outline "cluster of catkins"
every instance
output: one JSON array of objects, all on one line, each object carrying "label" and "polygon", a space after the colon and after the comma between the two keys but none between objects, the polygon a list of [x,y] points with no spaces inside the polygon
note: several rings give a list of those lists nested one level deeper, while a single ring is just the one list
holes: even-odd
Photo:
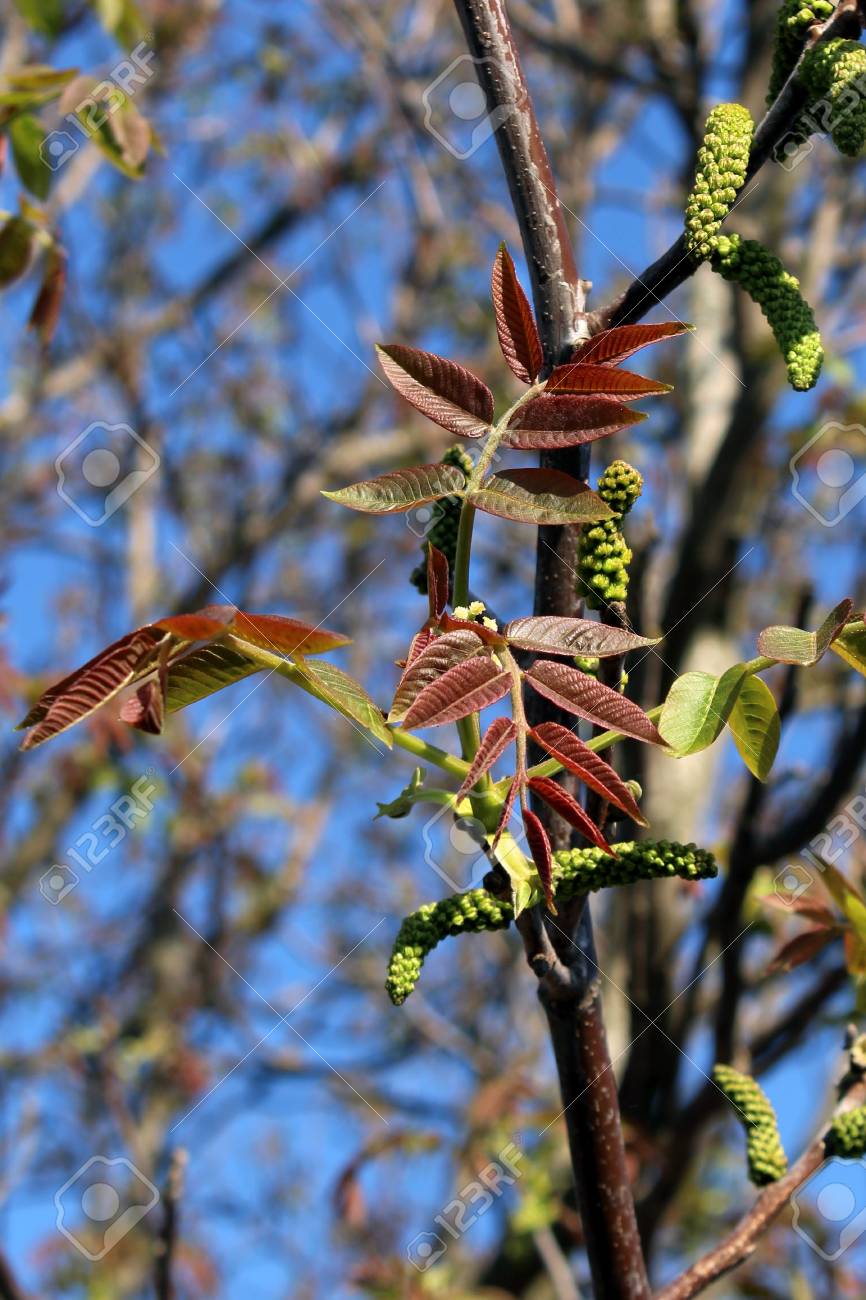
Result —
[{"label": "cluster of catkins", "polygon": [[[448,559],[449,573],[453,573],[458,531],[462,502],[458,496],[449,496],[431,503],[431,522],[427,529],[423,547],[424,559],[412,572],[409,579],[422,594],[427,594],[427,578],[426,555],[430,545],[439,550]],[[448,449],[441,458],[443,463],[459,468],[468,480],[474,466],[471,456],[458,444]]]},{"label": "cluster of catkins", "polygon": [[831,1124],[827,1142],[828,1153],[850,1158],[858,1158],[866,1154],[866,1107],[859,1107],[835,1117]]},{"label": "cluster of catkins", "polygon": [[690,256],[699,261],[706,260],[715,248],[722,221],[727,215],[745,181],[754,131],[754,123],[747,109],[736,103],[723,103],[713,109],[706,122],[702,146],[699,152],[694,184],[686,206],[685,219],[686,241]]},{"label": "cluster of catkins", "polygon": [[756,241],[742,239],[739,235],[720,236],[713,258],[713,266],[724,278],[737,282],[759,306],[770,326],[787,365],[789,382],[794,389],[804,392],[815,385],[822,366],[824,352],[812,309],[801,295],[798,280],[786,270],[779,259]]},{"label": "cluster of catkins", "polygon": [[598,495],[616,512],[612,517],[586,526],[581,530],[579,552],[579,573],[581,580],[581,592],[590,608],[597,609],[617,601],[625,601],[628,593],[628,568],[633,555],[626,543],[621,527],[623,518],[632,508],[642,491],[643,481],[639,472],[625,461],[617,460],[607,467],[598,482]]},{"label": "cluster of catkins", "polygon": [[783,0],[778,13],[771,74],[767,97],[768,106],[776,99],[800,57],[809,28],[816,23],[825,21],[831,16],[835,7],[833,0]]},{"label": "cluster of catkins", "polygon": [[[581,893],[594,891],[608,886],[629,884],[639,880],[678,876],[687,880],[711,878],[718,874],[714,856],[694,845],[659,841],[653,842],[626,842],[615,845],[616,858],[595,847],[567,850],[554,855],[555,897],[561,902]],[[388,969],[386,989],[394,1005],[401,1005],[416,986],[425,957],[446,937],[466,932],[490,931],[506,928],[514,919],[512,904],[495,898],[483,889],[474,889],[424,906],[404,919],[397,935]]]},{"label": "cluster of catkins", "polygon": [[800,70],[800,76],[809,94],[809,127],[828,130],[837,149],[847,157],[858,157],[866,143],[866,46],[854,40],[834,39],[818,43],[804,56]]},{"label": "cluster of catkins", "polygon": [[690,255],[695,261],[709,260],[714,270],[729,280],[738,283],[761,308],[784,356],[791,386],[804,392],[816,384],[823,362],[823,350],[812,310],[802,296],[796,278],[787,271],[777,257],[758,242],[721,234],[721,225],[745,180],[754,127],[749,111],[737,104],[721,104],[707,118],[705,140],[699,153],[695,181],[685,212],[685,240]]},{"label": "cluster of catkins", "polygon": [[746,1131],[749,1178],[758,1187],[777,1181],[787,1170],[788,1162],[780,1137],[774,1108],[761,1087],[754,1079],[726,1065],[716,1065],[713,1072],[714,1081],[733,1105]]}]

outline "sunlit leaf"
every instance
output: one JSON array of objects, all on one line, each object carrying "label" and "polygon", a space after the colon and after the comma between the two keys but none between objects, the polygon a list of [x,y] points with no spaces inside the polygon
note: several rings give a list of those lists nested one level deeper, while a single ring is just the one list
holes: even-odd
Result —
[{"label": "sunlit leaf", "polygon": [[175,712],[187,707],[251,675],[262,671],[261,666],[232,648],[219,644],[214,644],[193,651],[169,666],[167,675],[166,696],[166,708],[168,712]]},{"label": "sunlit leaf", "polygon": [[554,368],[547,381],[546,391],[604,396],[629,401],[648,396],[665,394],[673,390],[671,385],[608,365],[585,363],[570,363]]},{"label": "sunlit leaf", "polygon": [[358,723],[389,748],[393,745],[393,738],[386,725],[383,713],[358,682],[342,670],[326,661],[302,661],[297,670],[313,685],[324,700],[344,716]]},{"label": "sunlit leaf", "polygon": [[738,695],[748,674],[744,664],[738,664],[729,669],[719,679],[708,673],[698,671],[688,672],[675,681],[664,704],[659,723],[659,731],[666,742],[679,757],[700,751],[713,743],[721,733],[730,716]]},{"label": "sunlit leaf", "polygon": [[435,638],[423,649],[406,669],[398,684],[388,718],[389,723],[399,722],[404,717],[422,691],[456,664],[483,651],[483,642],[469,629],[450,632]]},{"label": "sunlit leaf", "polygon": [[592,750],[571,729],[551,721],[540,723],[529,732],[530,736],[566,769],[574,774],[586,785],[629,816],[637,823],[644,826],[648,824],[641,811],[631,791],[612,766]]},{"label": "sunlit leaf", "polygon": [[781,732],[781,722],[773,693],[759,677],[751,676],[744,680],[736,697],[728,720],[728,724],[741,757],[751,773],[760,781],[766,781],[768,777],[777,753]]},{"label": "sunlit leaf", "polygon": [[657,640],[644,638],[622,628],[609,626],[598,621],[554,616],[530,616],[511,621],[506,627],[504,634],[509,643],[518,648],[543,653],[585,657],[605,657],[622,655],[629,651],[648,647],[657,644]]},{"label": "sunlit leaf", "polygon": [[459,467],[437,463],[396,470],[370,480],[366,480],[335,491],[323,491],[323,496],[357,511],[383,514],[404,512],[416,505],[453,495],[463,490],[466,478]]},{"label": "sunlit leaf", "polygon": [[586,484],[561,471],[553,469],[514,469],[491,476],[483,487],[467,495],[467,500],[484,512],[515,521],[540,525],[581,524],[611,517],[613,512]]},{"label": "sunlit leaf", "polygon": [[807,930],[785,943],[773,958],[768,967],[768,973],[791,970],[813,959],[832,941],[841,933],[838,927],[829,928],[815,927]]},{"label": "sunlit leaf", "polygon": [[592,844],[615,856],[615,852],[607,842],[603,834],[586,812],[577,802],[569,791],[550,778],[537,777],[529,780],[529,788],[570,825],[577,830]]},{"label": "sunlit leaf", "polygon": [[662,738],[654,725],[643,711],[629,699],[576,669],[560,663],[544,660],[533,665],[525,674],[525,679],[536,691],[562,708],[595,724],[614,730],[632,738],[653,743],[662,743]]},{"label": "sunlit leaf", "polygon": [[479,437],[488,432],[494,416],[494,402],[492,394],[483,382],[468,370],[454,362],[428,352],[398,344],[376,347],[382,369],[396,391],[431,420],[458,436]]},{"label": "sunlit leaf", "polygon": [[193,642],[211,639],[224,633],[232,622],[237,612],[236,607],[232,605],[212,605],[195,612],[169,616],[156,622],[152,625],[172,635],[179,640]]},{"label": "sunlit leaf", "polygon": [[299,654],[305,656],[317,655],[351,644],[351,638],[331,631],[321,626],[313,626],[298,620],[276,615],[255,614],[238,610],[231,624],[231,631],[236,638],[278,653],[288,655]]},{"label": "sunlit leaf", "polygon": [[511,718],[499,717],[492,722],[482,738],[478,750],[467,775],[455,797],[459,800],[468,794],[482,776],[489,771],[502,753],[516,739],[517,729]]},{"label": "sunlit leaf", "polygon": [[816,631],[812,632],[797,628],[781,625],[766,628],[758,638],[758,649],[760,654],[776,661],[804,666],[811,666],[817,663],[844,627],[852,612],[853,602],[847,597],[831,611]]},{"label": "sunlit leaf", "polygon": [[437,726],[463,718],[496,702],[508,692],[512,678],[488,655],[474,657],[457,664],[422,690],[405,716],[403,725],[408,730],[423,727]]},{"label": "sunlit leaf", "polygon": [[636,324],[617,327],[600,332],[577,346],[570,362],[617,364],[645,346],[691,331],[694,327],[680,322],[669,322],[661,324]]},{"label": "sunlit leaf", "polygon": [[542,348],[531,307],[517,278],[513,261],[503,242],[499,247],[493,267],[492,292],[498,338],[504,358],[516,377],[526,383],[533,382],[541,368],[543,360]]},{"label": "sunlit leaf", "polygon": [[572,395],[543,395],[529,402],[518,410],[502,437],[503,445],[519,449],[555,449],[578,445],[606,437],[646,419],[646,415],[609,398]]},{"label": "sunlit leaf", "polygon": [[862,675],[866,676],[866,627],[862,619],[848,624],[840,630],[835,639],[831,642],[830,649]]}]

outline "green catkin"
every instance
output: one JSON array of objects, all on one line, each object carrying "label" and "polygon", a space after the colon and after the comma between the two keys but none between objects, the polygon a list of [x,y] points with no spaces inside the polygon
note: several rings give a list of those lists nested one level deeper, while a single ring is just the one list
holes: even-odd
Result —
[{"label": "green catkin", "polygon": [[768,106],[776,99],[800,57],[809,29],[813,24],[824,21],[832,15],[835,5],[829,0],[784,0],[778,12],[771,75],[767,97]]},{"label": "green catkin", "polygon": [[816,112],[811,130],[826,124],[837,150],[849,157],[858,157],[866,143],[866,96],[863,91],[866,74],[866,47],[857,41],[836,39],[818,44],[805,55],[801,67],[801,77],[808,91],[812,108],[822,100],[826,106],[820,113]]},{"label": "green catkin", "polygon": [[828,1153],[844,1157],[857,1158],[866,1154],[866,1105],[835,1117],[831,1124],[827,1140]]},{"label": "green catkin", "polygon": [[[616,859],[595,847],[558,852],[554,856],[555,894],[557,901],[563,902],[580,893],[591,892],[609,886],[629,884],[638,880],[677,876],[687,880],[709,879],[718,873],[713,855],[695,845],[661,842],[627,842],[616,845]],[[515,918],[511,904],[496,898],[483,889],[474,889],[423,906],[404,919],[397,935],[388,969],[386,989],[394,1005],[402,1004],[415,987],[425,958],[446,936],[469,932],[491,931],[507,928]]]},{"label": "green catkin", "polygon": [[789,384],[798,391],[811,390],[819,377],[824,357],[823,347],[812,310],[800,293],[799,281],[786,270],[778,258],[757,241],[745,240],[735,234],[720,237],[713,259],[713,268],[726,279],[738,283],[760,307],[772,330],[787,365]]},{"label": "green catkin", "polygon": [[754,130],[754,123],[747,109],[737,103],[725,103],[714,108],[707,119],[703,143],[699,153],[694,183],[685,211],[685,236],[689,253],[694,260],[703,261],[715,250],[722,222],[727,215],[745,181]]},{"label": "green catkin", "polygon": [[746,1131],[747,1143],[747,1159],[750,1180],[758,1187],[777,1181],[787,1171],[788,1163],[780,1137],[774,1108],[761,1087],[754,1079],[726,1065],[716,1065],[713,1072],[714,1080],[725,1095],[733,1104]]},{"label": "green catkin", "polygon": [[[421,594],[427,594],[427,553],[430,544],[442,552],[448,561],[449,574],[453,574],[454,562],[462,501],[460,497],[450,496],[431,503],[431,523],[426,533],[422,548],[424,559],[411,573],[410,580]],[[474,467],[473,458],[458,444],[448,449],[441,458],[443,463],[460,468],[468,479]]]},{"label": "green catkin", "polygon": [[622,519],[631,509],[640,495],[643,484],[642,477],[636,469],[623,460],[617,460],[607,467],[598,482],[598,495],[617,513],[610,518],[587,526],[581,529],[579,551],[579,574],[582,581],[580,595],[585,595],[587,606],[597,609],[617,601],[625,602],[628,592],[628,567],[633,557],[621,529]]}]

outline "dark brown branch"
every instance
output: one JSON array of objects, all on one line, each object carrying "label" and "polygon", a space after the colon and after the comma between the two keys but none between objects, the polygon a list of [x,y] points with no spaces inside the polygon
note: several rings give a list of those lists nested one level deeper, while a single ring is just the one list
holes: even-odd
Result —
[{"label": "dark brown branch", "polygon": [[[694,275],[699,265],[687,253],[684,235],[681,235],[664,254],[635,279],[618,299],[591,316],[593,330],[639,320],[655,306]],[[784,141],[797,117],[806,104],[806,93],[796,67],[755,132],[745,188]],[[816,28],[812,43],[839,37],[859,37],[864,22],[859,0],[842,0],[834,14],[822,27]]]},{"label": "dark brown branch", "polygon": [[174,1259],[178,1236],[178,1206],[183,1193],[183,1186],[187,1155],[183,1148],[173,1152],[162,1198],[163,1206],[163,1219],[160,1233],[155,1250],[155,1290],[156,1300],[175,1300],[177,1293],[174,1281]]},{"label": "dark brown branch", "polygon": [[[539,912],[521,926],[529,960],[539,978],[539,994],[547,1016],[557,1065],[579,1205],[596,1300],[647,1300],[650,1294],[627,1169],[615,1079],[608,1052],[589,908],[579,899],[553,923]],[[563,213],[502,0],[454,0],[489,108],[497,125],[495,135],[522,237],[546,365],[565,359],[587,329],[584,313],[584,285],[579,281]],[[571,615],[578,611],[575,571],[576,529],[539,528],[534,609],[537,614]],[[586,479],[590,460],[585,448],[543,456],[542,462]],[[556,848],[570,844],[569,828],[545,809],[538,808]],[[532,721],[551,715],[547,704],[532,700]]]},{"label": "dark brown branch", "polygon": [[0,1253],[0,1300],[27,1300],[26,1294],[20,1287],[5,1256]]}]

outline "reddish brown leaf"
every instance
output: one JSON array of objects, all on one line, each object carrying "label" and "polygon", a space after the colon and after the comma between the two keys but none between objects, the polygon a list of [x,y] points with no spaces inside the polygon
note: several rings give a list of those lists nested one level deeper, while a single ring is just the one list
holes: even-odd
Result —
[{"label": "reddish brown leaf", "polygon": [[608,436],[646,419],[646,415],[607,397],[587,397],[575,395],[542,395],[519,409],[503,436],[503,445],[521,449],[553,449],[582,444]]},{"label": "reddish brown leaf", "polygon": [[610,764],[588,747],[573,731],[555,722],[545,722],[540,724],[529,733],[531,737],[564,767],[578,777],[582,782],[641,825],[648,824],[630,790]]},{"label": "reddish brown leaf", "polygon": [[607,842],[601,831],[569,792],[551,778],[531,778],[528,783],[530,789],[569,824],[576,829],[590,842],[613,856],[616,852]]},{"label": "reddish brown leaf", "polygon": [[428,544],[427,565],[427,583],[430,617],[434,622],[438,622],[446,608],[450,590],[448,561],[445,555],[431,544]]},{"label": "reddish brown leaf", "polygon": [[396,722],[403,718],[422,691],[438,678],[442,677],[451,667],[482,651],[484,645],[473,632],[467,629],[448,633],[434,638],[415,658],[411,665],[407,667],[398,684],[388,718],[388,722]]},{"label": "reddish brown leaf", "polygon": [[632,738],[658,744],[664,743],[656,727],[639,707],[624,696],[573,668],[553,661],[544,660],[536,663],[525,673],[525,679],[536,691],[562,708],[595,724],[614,730]]},{"label": "reddish brown leaf", "polygon": [[193,642],[208,640],[220,635],[226,631],[237,613],[236,607],[232,605],[212,605],[195,612],[170,616],[155,622],[153,626],[162,630],[183,641]]},{"label": "reddish brown leaf", "polygon": [[656,640],[644,638],[621,628],[609,626],[598,621],[557,616],[529,616],[510,622],[504,630],[504,635],[510,644],[522,649],[544,653],[590,657],[606,657],[619,655],[656,644]]},{"label": "reddish brown leaf", "polygon": [[758,901],[763,904],[788,914],[796,914],[821,925],[830,925],[835,924],[836,918],[831,910],[824,905],[815,903],[811,897],[812,890],[807,890],[805,894],[800,896],[773,894],[759,896]]},{"label": "reddish brown leaf", "polygon": [[814,957],[835,938],[840,931],[836,928],[815,927],[808,929],[785,944],[775,955],[767,968],[769,973],[780,971],[789,971],[805,963]]},{"label": "reddish brown leaf", "polygon": [[255,614],[238,611],[229,629],[235,636],[254,645],[285,655],[301,654],[305,656],[316,655],[350,644],[352,639],[318,626],[314,626],[284,616]]},{"label": "reddish brown leaf", "polygon": [[581,524],[610,517],[613,512],[586,484],[559,470],[546,468],[539,468],[507,470],[491,476],[482,488],[467,494],[467,500],[477,508],[487,513],[515,521],[540,525]]},{"label": "reddish brown leaf", "polygon": [[436,726],[455,721],[494,703],[507,693],[511,684],[511,675],[504,671],[487,655],[471,658],[455,665],[422,690],[405,716],[403,724],[405,729]]},{"label": "reddish brown leaf", "polygon": [[608,365],[586,363],[570,363],[554,368],[547,381],[546,391],[604,396],[626,401],[636,400],[642,397],[665,394],[673,390],[671,385]]},{"label": "reddish brown leaf", "polygon": [[153,664],[159,643],[166,637],[153,627],[146,626],[131,633],[114,643],[42,695],[19,727],[34,727],[25,738],[20,748],[28,750],[54,737],[88,716],[147,671]]},{"label": "reddish brown leaf", "polygon": [[367,513],[385,514],[406,512],[415,506],[456,494],[464,489],[466,481],[464,473],[459,467],[440,463],[433,463],[401,469],[333,491],[323,491],[322,495],[348,508]]},{"label": "reddish brown leaf", "polygon": [[413,637],[405,660],[397,662],[397,666],[405,669],[411,666],[421,653],[430,643],[433,639],[434,633],[429,627],[424,627],[417,633]]},{"label": "reddish brown leaf", "polygon": [[459,800],[467,794],[484,774],[490,770],[500,755],[515,738],[517,734],[517,729],[512,719],[501,717],[494,720],[482,738],[476,755],[465,779],[455,797]]},{"label": "reddish brown leaf", "polygon": [[64,298],[67,276],[67,257],[65,251],[57,245],[53,245],[46,258],[45,270],[39,291],[28,320],[28,327],[36,331],[42,344],[46,345],[51,342],[56,330]]},{"label": "reddish brown leaf", "polygon": [[639,324],[616,327],[599,333],[577,347],[571,359],[572,363],[596,363],[617,364],[645,346],[668,339],[692,330],[693,326],[677,322],[670,322],[661,324]]},{"label": "reddish brown leaf", "polygon": [[533,382],[541,368],[543,359],[542,348],[531,307],[517,278],[513,261],[503,242],[499,247],[494,263],[492,278],[492,293],[498,338],[504,358],[516,377],[526,383]]},{"label": "reddish brown leaf", "polygon": [[158,676],[143,683],[132,697],[123,704],[119,713],[120,720],[147,734],[158,735],[162,733],[164,725],[167,672],[164,664]]},{"label": "reddish brown leaf", "polygon": [[436,355],[400,344],[377,347],[380,363],[384,372],[396,391],[430,419],[458,436],[479,437],[488,432],[494,416],[494,401],[492,393],[480,379],[459,364]]},{"label": "reddish brown leaf", "polygon": [[548,910],[555,915],[557,910],[554,901],[553,888],[553,866],[551,845],[543,825],[537,815],[529,809],[523,809],[523,819],[527,840],[543,889]]}]

